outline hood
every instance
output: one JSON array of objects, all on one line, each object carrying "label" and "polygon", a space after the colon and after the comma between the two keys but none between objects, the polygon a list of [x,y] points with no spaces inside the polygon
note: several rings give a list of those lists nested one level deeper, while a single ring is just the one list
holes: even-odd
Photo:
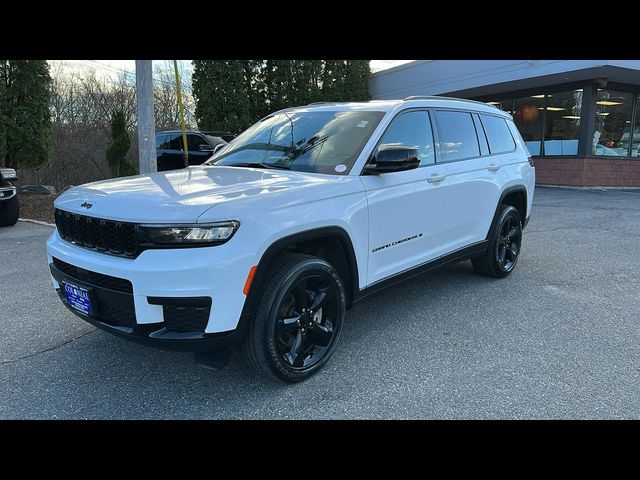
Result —
[{"label": "hood", "polygon": [[299,172],[218,166],[192,167],[184,169],[95,182],[72,188],[56,199],[54,207],[88,216],[124,221],[158,223],[195,223],[205,211],[218,204],[235,200],[267,196],[309,186],[334,182],[342,177]]}]

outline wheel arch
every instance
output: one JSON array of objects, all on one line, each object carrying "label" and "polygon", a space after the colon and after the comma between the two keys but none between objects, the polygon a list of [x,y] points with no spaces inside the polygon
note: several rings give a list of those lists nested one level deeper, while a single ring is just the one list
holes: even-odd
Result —
[{"label": "wheel arch", "polygon": [[[281,238],[273,242],[263,253],[258,263],[242,312],[238,328],[243,331],[255,310],[262,288],[267,279],[274,260],[282,253],[286,251],[294,251],[315,254],[331,262],[339,272],[345,284],[345,290],[347,294],[347,302],[349,306],[359,290],[359,278],[357,261],[352,241],[346,230],[337,226],[327,226],[301,231]],[[325,246],[325,251],[330,253],[323,255],[319,255],[313,250],[320,245]],[[331,247],[341,247],[326,249],[327,245]]]},{"label": "wheel arch", "polygon": [[488,241],[492,228],[495,223],[500,210],[500,206],[503,204],[512,205],[519,211],[523,224],[523,228],[526,221],[526,215],[528,207],[528,199],[526,187],[523,185],[515,185],[504,189],[496,206],[493,218],[486,238]]}]

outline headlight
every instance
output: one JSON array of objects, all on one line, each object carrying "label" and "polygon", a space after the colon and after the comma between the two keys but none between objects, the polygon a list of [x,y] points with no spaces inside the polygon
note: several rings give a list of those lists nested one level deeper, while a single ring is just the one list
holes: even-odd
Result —
[{"label": "headlight", "polygon": [[228,221],[211,224],[195,225],[157,226],[143,225],[139,227],[145,236],[142,242],[160,246],[198,246],[215,245],[224,243],[230,239],[238,228],[240,224],[236,221]]}]

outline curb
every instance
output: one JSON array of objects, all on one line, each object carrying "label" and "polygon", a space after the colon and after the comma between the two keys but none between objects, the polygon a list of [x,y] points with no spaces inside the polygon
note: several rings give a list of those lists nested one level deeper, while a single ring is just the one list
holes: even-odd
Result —
[{"label": "curb", "polygon": [[46,226],[55,228],[56,225],[51,223],[40,221],[36,220],[19,218],[18,220],[22,222],[29,223]]}]

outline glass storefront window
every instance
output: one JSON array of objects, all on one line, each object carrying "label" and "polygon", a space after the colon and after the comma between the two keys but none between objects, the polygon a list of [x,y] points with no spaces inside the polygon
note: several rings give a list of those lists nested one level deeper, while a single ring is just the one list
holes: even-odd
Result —
[{"label": "glass storefront window", "polygon": [[486,102],[492,105],[494,105],[501,110],[506,112],[512,115],[514,114],[513,107],[513,100],[509,99],[508,100],[496,101],[492,101]]},{"label": "glass storefront window", "polygon": [[[631,132],[632,135],[631,154],[632,157],[638,157],[640,148],[640,94],[636,99],[636,107],[634,126]],[[623,135],[623,138],[630,136],[626,131]]]},{"label": "glass storefront window", "polygon": [[540,94],[521,98],[515,99],[513,103],[514,112],[513,116],[515,124],[523,138],[531,154],[538,157],[542,154],[541,149],[541,145],[543,126],[545,95]]},{"label": "glass storefront window", "polygon": [[582,89],[565,92],[551,93],[547,95],[545,122],[544,147],[544,156],[565,155],[577,155],[579,138],[581,111],[582,113]]},{"label": "glass storefront window", "polygon": [[[593,155],[614,156],[628,156],[631,145],[631,121],[633,102],[633,93],[610,90],[598,89],[595,105],[596,109],[595,127],[592,148]],[[638,145],[635,141],[635,147],[631,149],[631,156],[638,156]]]}]

